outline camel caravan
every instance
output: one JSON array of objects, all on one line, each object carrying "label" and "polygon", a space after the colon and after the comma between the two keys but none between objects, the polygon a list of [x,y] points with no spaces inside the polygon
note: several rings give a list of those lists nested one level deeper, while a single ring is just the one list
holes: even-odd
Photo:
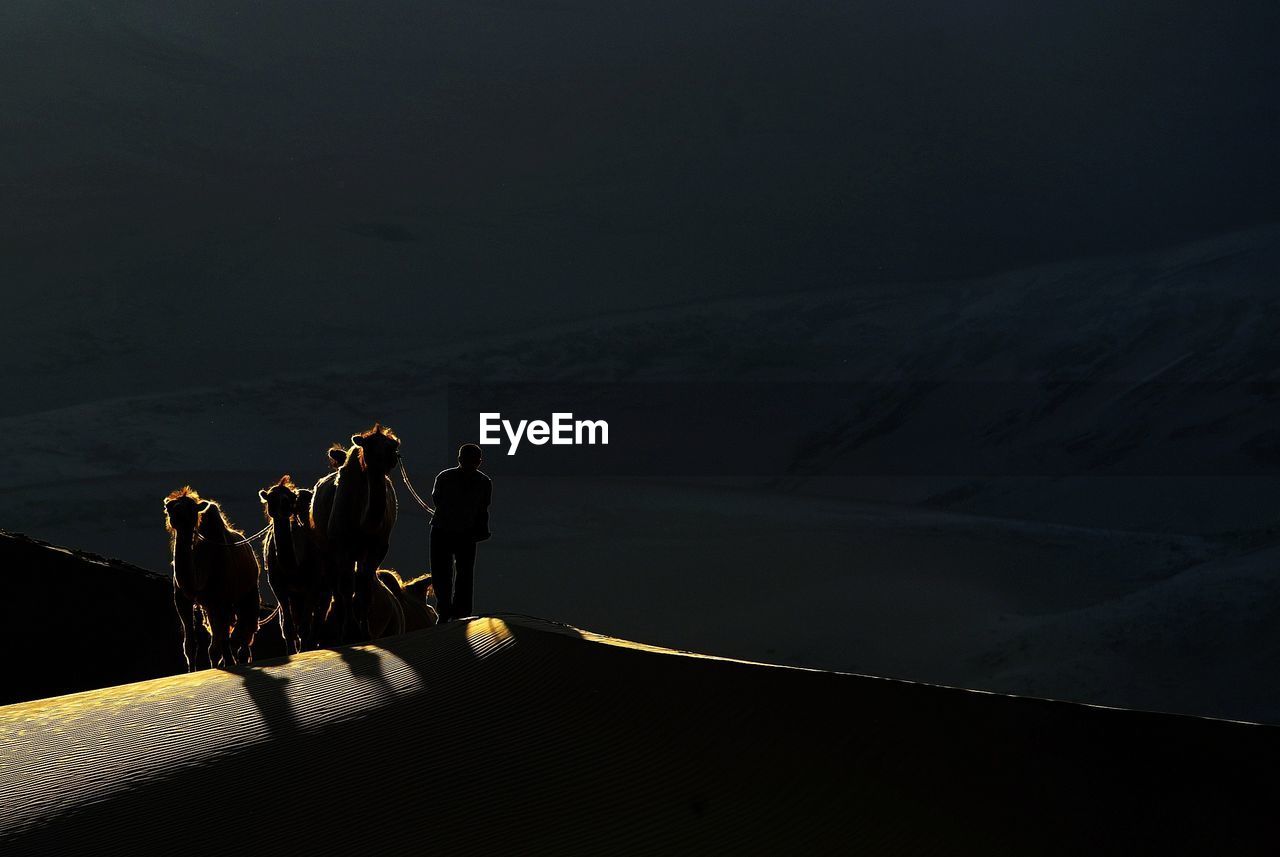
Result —
[{"label": "camel caravan", "polygon": [[[397,497],[389,474],[399,461],[399,440],[391,429],[378,424],[352,437],[349,449],[336,444],[328,452],[331,471],[311,488],[299,488],[287,474],[258,493],[267,526],[249,538],[231,524],[220,505],[186,485],[163,500],[174,574],[174,602],[183,631],[183,649],[189,671],[251,663],[255,633],[270,621],[278,620],[288,654],[327,645],[363,641],[434,626],[439,618],[429,599],[434,595],[429,574],[405,581],[394,570],[379,568],[388,550],[397,515]],[[263,619],[259,586],[260,564],[251,542],[263,536],[262,558],[277,606]],[[198,644],[204,634],[209,638],[207,652]]]}]

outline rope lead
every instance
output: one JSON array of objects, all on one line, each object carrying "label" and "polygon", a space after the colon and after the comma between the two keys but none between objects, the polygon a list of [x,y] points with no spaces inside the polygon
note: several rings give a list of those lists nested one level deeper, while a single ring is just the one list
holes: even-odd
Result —
[{"label": "rope lead", "polygon": [[433,509],[421,498],[414,488],[409,478],[402,455],[399,461],[399,468],[402,480],[411,496],[417,504],[429,517],[433,518],[435,513]]},{"label": "rope lead", "polygon": [[273,523],[269,523],[254,535],[246,537],[234,542],[217,542],[211,541],[202,536],[197,529],[195,536],[197,540],[210,543],[217,546],[229,548],[236,547],[248,544],[258,539],[263,536],[272,529]]}]

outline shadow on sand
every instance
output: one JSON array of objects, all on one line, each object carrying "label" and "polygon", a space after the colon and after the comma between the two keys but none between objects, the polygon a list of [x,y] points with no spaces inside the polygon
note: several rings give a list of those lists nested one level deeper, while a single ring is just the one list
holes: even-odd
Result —
[{"label": "shadow on sand", "polygon": [[249,666],[237,666],[226,670],[240,677],[246,690],[274,739],[279,740],[299,733],[299,722],[285,686],[291,681],[287,676],[274,675],[259,667]]},{"label": "shadow on sand", "polygon": [[348,667],[351,673],[356,679],[364,681],[371,681],[377,684],[384,695],[389,696],[394,695],[394,689],[387,679],[383,670],[381,657],[375,652],[357,646],[377,645],[378,641],[354,646],[346,646],[335,649],[339,657]]}]

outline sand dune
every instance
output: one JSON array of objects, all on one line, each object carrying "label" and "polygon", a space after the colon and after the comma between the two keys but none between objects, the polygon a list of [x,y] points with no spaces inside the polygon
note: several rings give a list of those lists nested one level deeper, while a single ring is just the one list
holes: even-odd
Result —
[{"label": "sand dune", "polygon": [[640,646],[525,617],[498,615],[356,647],[313,652],[249,669],[178,676],[0,708],[0,844],[6,853],[372,853],[655,854],[682,853],[1264,853],[1275,840],[1277,730],[1272,727],[1018,699],[924,685],[723,660]]}]

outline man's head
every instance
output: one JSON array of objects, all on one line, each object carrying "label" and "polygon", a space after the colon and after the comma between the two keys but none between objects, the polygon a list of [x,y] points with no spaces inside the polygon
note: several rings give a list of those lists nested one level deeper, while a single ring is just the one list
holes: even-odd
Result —
[{"label": "man's head", "polygon": [[483,460],[483,454],[481,449],[477,444],[471,443],[465,443],[459,447],[457,458],[460,466],[466,469],[473,470],[478,469]]}]

